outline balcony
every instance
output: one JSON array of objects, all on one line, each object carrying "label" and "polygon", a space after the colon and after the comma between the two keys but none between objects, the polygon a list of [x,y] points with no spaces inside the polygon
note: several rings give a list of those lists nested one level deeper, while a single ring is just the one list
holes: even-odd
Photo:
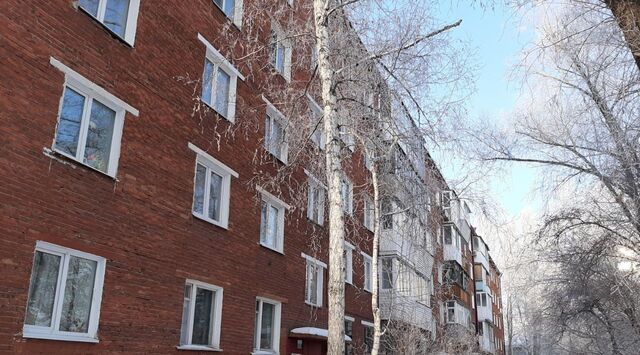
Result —
[{"label": "balcony", "polygon": [[401,321],[422,329],[434,332],[433,326],[434,321],[430,305],[416,300],[414,296],[408,295],[402,292],[391,289],[389,290],[380,290],[380,306],[381,318],[384,320],[390,320]]}]

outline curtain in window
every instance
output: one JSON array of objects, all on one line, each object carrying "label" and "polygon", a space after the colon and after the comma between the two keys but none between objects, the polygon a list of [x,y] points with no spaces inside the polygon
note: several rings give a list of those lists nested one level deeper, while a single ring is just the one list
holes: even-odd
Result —
[{"label": "curtain in window", "polygon": [[211,171],[210,183],[209,200],[209,218],[218,221],[220,220],[220,207],[221,197],[222,181],[222,177]]},{"label": "curtain in window", "polygon": [[213,291],[200,288],[196,288],[196,296],[195,300],[192,337],[192,344],[199,345],[211,345],[211,330],[213,314],[213,307],[214,293]]},{"label": "curtain in window", "polygon": [[58,276],[60,267],[61,257],[56,255],[49,254],[37,251],[34,259],[31,278],[25,324],[46,327],[51,326]]},{"label": "curtain in window", "polygon": [[89,320],[92,302],[95,277],[96,273],[97,265],[96,261],[73,256],[70,256],[68,266],[67,278],[65,287],[63,304],[59,330],[64,331],[83,333],[88,332]]},{"label": "curtain in window", "polygon": [[260,349],[264,349],[268,350],[273,348],[272,340],[273,336],[274,310],[275,306],[271,304],[263,302],[262,310],[262,314],[261,325],[262,327],[260,335]]},{"label": "curtain in window", "polygon": [[116,112],[96,100],[92,100],[91,112],[84,156],[84,163],[100,171],[107,172],[111,149],[111,145],[113,136]]},{"label": "curtain in window", "polygon": [[129,10],[129,0],[107,0],[107,2],[104,20],[104,24],[115,33],[124,38],[126,27],[126,23]]}]

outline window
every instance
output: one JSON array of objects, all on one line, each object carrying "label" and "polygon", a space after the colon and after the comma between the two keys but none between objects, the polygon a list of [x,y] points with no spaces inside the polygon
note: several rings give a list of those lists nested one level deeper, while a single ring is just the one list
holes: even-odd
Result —
[{"label": "window", "polygon": [[271,354],[279,352],[281,305],[280,302],[275,301],[264,298],[258,297],[256,301],[256,310],[254,344],[254,350],[253,354]]},{"label": "window", "polygon": [[367,354],[371,354],[372,349],[373,345],[374,333],[374,324],[369,322],[362,321],[363,326],[364,330],[364,353]]},{"label": "window", "polygon": [[353,208],[353,185],[349,179],[343,175],[341,183],[341,195],[343,207],[343,212],[348,214],[352,214]]},{"label": "window", "polygon": [[192,212],[194,216],[226,229],[228,225],[231,176],[238,177],[237,173],[205,152],[189,142],[189,148],[197,153],[195,172]]},{"label": "window", "polygon": [[479,306],[486,307],[487,305],[486,293],[476,293],[476,301],[478,305]]},{"label": "window", "polygon": [[324,207],[325,201],[326,189],[315,177],[309,176],[307,216],[308,218],[319,225],[323,225],[324,219]]},{"label": "window", "polygon": [[287,81],[291,81],[291,59],[292,49],[291,42],[286,37],[285,33],[276,25],[274,23],[271,31],[270,48],[270,62],[273,66]]},{"label": "window", "polygon": [[364,203],[364,209],[363,213],[364,215],[364,219],[363,223],[365,227],[366,228],[371,231],[373,231],[374,227],[373,225],[374,221],[374,204],[372,198],[367,195],[365,195],[363,199]]},{"label": "window", "polygon": [[364,272],[363,279],[363,287],[365,291],[371,292],[372,288],[372,258],[368,255],[364,253],[362,253],[363,263],[363,268]]},{"label": "window", "polygon": [[388,230],[393,229],[393,206],[391,200],[387,198],[385,198],[382,202],[381,206],[382,222],[383,229]]},{"label": "window", "polygon": [[347,126],[343,124],[340,124],[338,128],[339,128],[339,133],[341,141],[343,142],[348,149],[352,152],[355,150],[355,142],[354,137],[353,135],[349,133],[349,130]]},{"label": "window", "polygon": [[[345,335],[352,339],[353,336],[353,326],[354,318],[345,315]],[[345,341],[345,355],[352,355],[353,353],[353,347],[352,343],[353,342]]]},{"label": "window", "polygon": [[23,336],[29,338],[90,342],[98,342],[97,334],[106,260],[101,257],[44,242],[38,241],[36,245],[29,288],[27,307],[23,329]]},{"label": "window", "polygon": [[265,122],[265,134],[264,143],[265,149],[276,157],[285,164],[287,163],[287,158],[288,146],[286,142],[286,130],[287,120],[284,115],[277,110],[264,96],[263,99],[267,105],[267,112]]},{"label": "window", "polygon": [[213,0],[214,4],[215,4],[221,9],[225,16],[232,20],[237,27],[241,27],[242,23],[243,1],[241,0]]},{"label": "window", "polygon": [[219,114],[231,122],[234,122],[235,117],[236,97],[237,79],[244,80],[244,76],[229,62],[223,57],[221,53],[202,36],[199,33],[198,38],[206,46],[206,55],[203,76],[203,81],[201,97],[202,101],[212,108]]},{"label": "window", "polygon": [[321,149],[324,149],[325,145],[325,139],[322,133],[322,123],[323,111],[321,107],[308,95],[310,111],[310,118],[311,134],[310,136],[313,143]]},{"label": "window", "polygon": [[348,284],[353,284],[353,251],[355,248],[353,245],[345,241],[344,246],[344,254],[345,276],[345,282],[350,283]]},{"label": "window", "polygon": [[324,268],[327,268],[326,264],[319,261],[307,255],[302,254],[302,257],[306,259],[306,271],[305,294],[305,303],[318,307],[322,307],[323,287],[324,281],[323,283]]},{"label": "window", "polygon": [[180,343],[179,349],[189,349],[198,350],[219,349],[223,289],[217,286],[211,285],[193,280],[186,280],[184,292],[183,310]]},{"label": "window", "polygon": [[129,45],[133,45],[134,43],[140,0],[79,0],[78,4],[80,8],[100,22],[113,33],[126,41]]},{"label": "window", "polygon": [[394,280],[393,277],[393,258],[381,258],[381,288],[384,289],[392,289]]},{"label": "window", "polygon": [[444,243],[447,245],[451,245],[452,243],[452,226],[445,226],[443,227],[444,233]]},{"label": "window", "polygon": [[262,193],[261,214],[260,237],[260,244],[266,247],[282,253],[283,252],[284,236],[284,219],[285,209],[289,209],[291,207],[260,187],[257,187],[258,191]]},{"label": "window", "polygon": [[136,116],[139,114],[137,110],[111,94],[55,59],[51,57],[50,64],[65,73],[65,84],[61,99],[53,150],[67,157],[112,177],[116,176],[120,152],[120,148],[125,112],[128,111]]}]

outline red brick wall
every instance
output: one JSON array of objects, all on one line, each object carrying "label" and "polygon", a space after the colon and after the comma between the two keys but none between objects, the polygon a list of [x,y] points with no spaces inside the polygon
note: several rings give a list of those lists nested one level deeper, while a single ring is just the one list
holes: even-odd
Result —
[{"label": "red brick wall", "polygon": [[[252,349],[256,295],[282,299],[281,347],[283,355],[289,329],[301,326],[326,327],[326,307],[316,311],[304,304],[305,262],[299,253],[309,251],[305,211],[298,210],[288,214],[283,255],[259,246],[259,210],[254,189],[246,184],[257,169],[252,162],[254,150],[260,149],[261,128],[222,142],[219,151],[210,144],[217,118],[213,112],[206,115],[204,121],[192,116],[192,88],[175,79],[180,76],[200,77],[206,50],[196,37],[199,32],[212,42],[225,18],[210,0],[182,2],[142,0],[134,49],[114,38],[89,16],[73,7],[71,0],[31,2],[8,0],[0,2],[0,182],[0,353],[104,353],[131,352],[170,353],[179,344],[184,282],[187,277],[224,287],[224,294],[220,345],[226,353],[248,354]],[[21,336],[35,242],[41,240],[106,257],[107,261],[98,334],[101,342],[94,344],[28,339]],[[65,75],[49,64],[50,55],[141,111],[139,117],[126,114],[117,181],[75,163],[64,164],[43,154],[52,144]],[[227,231],[191,216],[195,154],[186,147],[191,141],[239,173],[239,179],[232,178],[229,227]],[[371,320],[370,295],[347,285],[347,313],[354,317],[354,339],[362,339],[361,319]],[[260,94],[252,82],[239,82],[238,91],[245,105],[257,105]],[[354,284],[362,288],[362,258],[354,252]],[[327,242],[322,239],[320,259],[326,261]],[[235,122],[257,118],[238,115]],[[361,249],[370,250],[365,237]],[[219,129],[224,129],[228,123],[222,119]],[[295,176],[304,180],[301,170]]]}]

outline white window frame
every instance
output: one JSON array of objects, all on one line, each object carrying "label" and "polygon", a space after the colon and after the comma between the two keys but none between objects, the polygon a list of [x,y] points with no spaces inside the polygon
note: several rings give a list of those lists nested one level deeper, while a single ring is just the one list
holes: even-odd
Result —
[{"label": "white window frame", "polygon": [[[361,253],[363,260],[363,289],[368,292],[372,292],[373,272],[373,268],[372,257],[367,254],[363,252]],[[366,263],[369,263],[369,272],[367,273]]]},{"label": "white window frame", "polygon": [[[214,66],[213,72],[215,77],[218,70],[222,70],[230,76],[228,106],[226,115],[223,113],[218,113],[223,117],[232,123],[235,122],[237,91],[237,87],[238,79],[245,81],[245,78],[236,67],[227,60],[204,36],[198,33],[198,39],[206,46],[206,60],[210,61]],[[215,103],[207,103],[200,94],[201,101],[213,110],[217,112],[215,108]],[[217,77],[216,80],[212,80],[212,98],[215,97]],[[203,80],[204,78],[204,71],[203,73]]]},{"label": "white window frame", "polygon": [[[218,286],[191,279],[187,279],[184,286],[191,285],[191,291],[189,308],[187,337],[189,344],[182,344],[176,347],[181,350],[221,351],[220,345],[221,320],[223,300],[223,288]],[[193,332],[193,320],[195,309],[195,301],[197,288],[209,290],[214,293],[213,316],[211,334],[211,346],[195,345],[191,344]]]},{"label": "white window frame", "polygon": [[[201,149],[189,142],[187,147],[196,153],[196,164],[194,164],[193,188],[195,189],[197,170],[198,164],[202,165],[207,169],[205,183],[204,201],[202,214],[195,212],[193,206],[194,200],[192,195],[192,207],[191,209],[193,216],[228,230],[228,223],[230,211],[230,191],[231,177],[239,178],[239,174]],[[209,191],[210,187],[209,185],[211,171],[222,177],[220,203],[220,220],[215,220],[208,217]]]},{"label": "white window frame", "polygon": [[316,298],[317,302],[314,303],[307,299],[305,299],[305,303],[313,307],[321,308],[323,304],[323,298],[324,276],[324,271],[328,265],[306,254],[302,253],[301,252],[301,256],[306,260],[305,267],[305,285],[306,295],[310,295],[309,289],[310,285],[308,278],[307,267],[312,266],[316,268],[317,275],[316,276],[316,283],[317,281],[316,290],[317,291]]},{"label": "white window frame", "polygon": [[[277,67],[277,63],[271,63],[276,71],[284,77],[287,82],[291,82],[292,76],[292,44],[290,40],[286,38],[285,32],[282,29],[279,24],[274,21],[271,28],[272,32],[275,36],[275,47],[282,45],[284,53],[283,54],[284,60],[282,73]],[[277,53],[275,59],[277,62]]]},{"label": "white window frame", "polygon": [[257,185],[257,190],[261,193],[262,197],[262,202],[266,203],[268,206],[272,206],[278,210],[278,219],[277,234],[274,246],[270,246],[262,241],[262,235],[260,235],[260,245],[278,252],[284,254],[283,250],[284,244],[284,234],[285,216],[286,210],[288,210],[292,207],[283,201],[278,198],[261,187]]},{"label": "white window frame", "polygon": [[[313,222],[321,226],[324,226],[324,221],[325,203],[327,195],[327,187],[319,180],[309,173],[310,172],[305,171],[308,177],[307,205],[307,218]],[[312,190],[317,189],[322,190],[321,198],[319,201],[313,200],[312,202]],[[314,219],[313,212],[316,208],[318,212]]]},{"label": "white window frame", "polygon": [[276,154],[270,149],[271,147],[269,143],[273,142],[267,142],[267,136],[271,137],[267,131],[268,127],[265,125],[265,149],[286,165],[288,161],[288,141],[287,136],[288,120],[263,94],[262,98],[266,105],[266,114],[270,119],[275,121],[279,123],[282,128],[283,136],[284,140],[282,143],[280,157]]},{"label": "white window frame", "polygon": [[[254,329],[254,348],[252,355],[271,355],[279,353],[280,345],[280,336],[281,314],[281,309],[282,305],[281,302],[262,297],[256,297],[256,302],[259,302],[259,310],[256,316],[257,318],[255,323],[256,329]],[[273,327],[272,350],[260,350],[260,338],[262,326],[262,312],[264,302],[274,306],[274,323]]]},{"label": "white window frame", "polygon": [[311,96],[307,94],[309,102],[309,106],[312,113],[311,122],[312,125],[317,125],[317,127],[313,126],[317,129],[312,135],[311,133],[310,139],[319,149],[324,150],[326,144],[324,135],[322,131],[322,119],[318,124],[316,121],[319,117],[323,117],[324,113],[322,108]]},{"label": "white window frame", "polygon": [[[350,215],[353,213],[353,184],[349,178],[344,174],[343,175],[341,181],[340,192],[343,199],[343,212]],[[343,196],[345,184],[348,190],[347,192],[348,196],[346,202],[344,199],[344,194]]]},{"label": "white window frame", "polygon": [[122,39],[131,46],[134,45],[137,26],[137,20],[139,12],[140,0],[130,0],[128,10],[124,36],[123,37],[109,29],[104,23],[104,18],[106,11],[106,5],[108,0],[99,0],[98,10],[96,16],[95,16],[78,4],[78,7],[84,12],[99,22],[103,27],[116,36]]},{"label": "white window frame", "polygon": [[[57,120],[57,125],[59,124],[64,101],[65,91],[69,88],[84,96],[85,101],[78,140],[78,145],[75,157],[71,155],[55,148],[57,133],[57,127],[54,137],[51,149],[57,153],[62,155],[94,170],[114,178],[116,177],[120,154],[121,142],[125,116],[125,112],[128,112],[135,116],[139,116],[139,111],[128,104],[65,65],[53,57],[50,57],[50,64],[65,74],[65,78],[62,94],[60,98]],[[106,172],[97,169],[88,165],[83,162],[90,115],[90,111],[93,100],[97,101],[116,112],[110,153],[109,158],[108,168]]]},{"label": "white window frame", "polygon": [[368,195],[364,195],[363,200],[363,224],[366,229],[372,232],[374,231],[374,224],[373,226],[374,220],[374,203],[372,198]]},{"label": "white window frame", "polygon": [[345,282],[349,284],[353,285],[353,252],[355,249],[354,245],[346,241],[344,241],[345,264]]},{"label": "white window frame", "polygon": [[[34,254],[34,259],[37,251],[62,257],[61,258],[52,314],[51,326],[47,327],[23,324],[23,337],[54,340],[84,342],[99,343],[97,334],[99,322],[102,294],[104,283],[104,277],[106,265],[106,258],[42,241],[37,241]],[[96,262],[96,267],[92,299],[89,317],[88,333],[82,333],[62,331],[58,330],[60,321],[60,314],[62,310],[67,277],[69,260],[71,256],[91,260]],[[31,273],[31,278],[34,277],[32,268]]]},{"label": "white window frame", "polygon": [[228,0],[223,0],[223,4],[222,8],[212,0],[213,4],[228,18],[239,28],[241,28],[242,24],[243,6],[243,0],[235,0],[234,7],[234,11],[233,16],[230,17],[227,13],[224,12],[224,8]]}]

